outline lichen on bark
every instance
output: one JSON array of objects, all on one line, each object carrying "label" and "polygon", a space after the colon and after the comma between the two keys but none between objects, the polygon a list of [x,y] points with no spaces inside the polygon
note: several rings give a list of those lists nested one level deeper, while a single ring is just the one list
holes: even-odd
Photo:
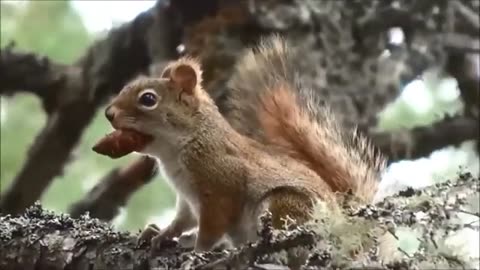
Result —
[{"label": "lichen on bark", "polygon": [[[351,200],[348,194],[340,196],[343,201],[341,211],[328,211],[320,204],[312,222],[300,227],[290,221],[288,228],[281,230],[272,230],[270,215],[263,215],[259,241],[231,250],[217,250],[199,254],[179,245],[176,241],[167,241],[160,250],[151,250],[148,244],[137,245],[135,233],[117,231],[110,225],[87,215],[75,219],[65,214],[56,214],[42,208],[39,202],[20,215],[5,215],[0,217],[0,268],[5,270],[16,269],[66,269],[70,270],[131,269],[285,269],[292,267],[303,269],[364,269],[368,267],[375,269],[470,269],[478,266],[478,259],[459,252],[459,248],[451,244],[448,239],[454,233],[465,229],[475,231],[478,236],[479,217],[477,200],[479,192],[479,178],[462,172],[457,178],[420,190],[408,189],[386,198],[373,205],[359,205]],[[418,249],[408,252],[399,245],[399,228],[406,228],[417,234]],[[468,222],[462,215],[470,216]]]}]

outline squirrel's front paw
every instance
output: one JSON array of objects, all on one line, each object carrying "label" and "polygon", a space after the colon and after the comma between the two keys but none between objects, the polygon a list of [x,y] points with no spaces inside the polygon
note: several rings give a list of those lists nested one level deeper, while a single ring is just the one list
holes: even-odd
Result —
[{"label": "squirrel's front paw", "polygon": [[179,236],[178,241],[179,245],[183,248],[193,249],[195,245],[197,235],[197,231],[192,231],[194,232],[186,233],[185,233]]},{"label": "squirrel's front paw", "polygon": [[150,224],[142,231],[137,239],[137,244],[140,244],[144,242],[151,242],[152,239],[160,233],[161,230],[160,229],[157,225],[153,224]]},{"label": "squirrel's front paw", "polygon": [[174,247],[177,246],[178,242],[173,239],[174,235],[173,237],[172,233],[167,229],[163,231],[154,236],[151,240],[151,248],[159,250],[159,249],[164,248]]},{"label": "squirrel's front paw", "polygon": [[158,249],[167,247],[176,246],[178,243],[171,238],[174,237],[172,230],[168,227],[162,230],[154,224],[150,224],[142,231],[137,240],[137,244],[150,243],[151,249]]}]

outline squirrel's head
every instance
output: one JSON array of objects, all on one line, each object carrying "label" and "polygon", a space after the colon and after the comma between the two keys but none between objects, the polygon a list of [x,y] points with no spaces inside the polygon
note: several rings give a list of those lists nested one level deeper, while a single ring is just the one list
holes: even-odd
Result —
[{"label": "squirrel's head", "polygon": [[105,110],[105,115],[115,129],[129,129],[155,137],[176,137],[189,134],[195,126],[198,115],[198,111],[206,104],[213,104],[213,102],[205,91],[201,88],[201,71],[199,63],[191,58],[184,57],[167,65],[160,77],[156,78],[145,77],[139,78],[127,84],[113,100]]}]

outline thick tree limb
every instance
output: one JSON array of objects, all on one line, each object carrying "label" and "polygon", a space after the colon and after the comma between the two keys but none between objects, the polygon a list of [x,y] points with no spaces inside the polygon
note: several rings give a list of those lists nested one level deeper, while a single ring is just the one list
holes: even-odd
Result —
[{"label": "thick tree limb", "polygon": [[112,220],[118,213],[120,207],[125,206],[130,196],[145,184],[149,183],[152,178],[157,174],[157,161],[149,157],[145,156],[139,158],[121,169],[114,169],[102,179],[86,194],[82,200],[77,202],[70,207],[69,213],[74,217],[78,217],[87,212],[93,217],[106,221]]},{"label": "thick tree limb", "polygon": [[[459,230],[464,225],[456,223],[456,217],[465,204],[469,195],[479,193],[478,179],[467,173],[459,175],[459,180],[449,181],[417,191],[408,190],[384,199],[373,206],[361,206],[353,204],[345,204],[345,216],[320,216],[318,221],[306,226],[292,226],[287,230],[277,231],[271,229],[269,215],[263,217],[263,229],[259,232],[260,238],[258,242],[236,249],[197,254],[180,247],[173,242],[166,242],[161,250],[151,250],[147,245],[137,246],[134,235],[114,231],[103,222],[83,216],[75,220],[66,215],[56,215],[41,209],[39,203],[33,206],[20,216],[0,216],[0,267],[5,270],[20,269],[30,270],[61,269],[75,270],[138,269],[170,268],[177,269],[193,268],[198,269],[224,269],[230,267],[237,269],[271,269],[283,269],[289,262],[288,256],[278,254],[277,252],[294,248],[301,248],[312,254],[305,263],[314,270],[320,267],[348,269],[364,269],[368,267],[377,267],[372,269],[405,269],[400,266],[421,267],[438,265],[440,260],[450,267],[467,266],[463,259],[451,254],[444,247],[440,248],[427,244],[441,239],[443,230]],[[439,229],[434,238],[428,233],[422,234],[419,240],[425,242],[412,258],[403,255],[388,262],[382,261],[373,250],[378,249],[380,244],[375,241],[367,241],[374,246],[365,245],[364,253],[356,255],[338,252],[345,249],[342,238],[349,238],[365,231],[367,239],[375,236],[374,231],[383,227],[389,228],[399,225],[415,228],[419,227],[430,233],[429,225]],[[332,219],[337,226],[353,227],[348,235],[326,230],[332,226]],[[424,226],[425,220],[430,214],[434,221]],[[367,226],[366,230],[360,226]],[[395,234],[393,229],[390,233]]]},{"label": "thick tree limb", "polygon": [[[479,193],[478,177],[474,179],[470,173],[461,173],[457,180],[440,183],[423,189],[415,190],[410,188],[395,195],[386,198],[374,205],[360,206],[353,201],[349,201],[348,195],[344,197],[345,203],[343,210],[347,217],[346,219],[341,215],[318,214],[319,223],[314,225],[323,235],[327,235],[326,239],[335,239],[328,242],[327,248],[318,250],[310,259],[309,265],[327,267],[329,269],[470,269],[478,264],[478,258],[469,258],[468,254],[462,254],[457,252],[456,248],[446,244],[447,238],[453,234],[466,228],[474,230],[478,232],[479,220],[465,221],[460,218],[462,209],[472,207],[467,201]],[[407,228],[413,233],[418,232],[419,247],[410,254],[404,251],[395,244],[398,240],[397,231],[399,227]],[[363,252],[353,261],[351,257],[335,258],[334,254],[344,254],[355,250],[355,245],[360,245]],[[330,235],[330,230],[334,231],[337,227],[344,227],[334,236]],[[359,244],[351,241],[356,238],[364,239]],[[364,217],[363,221],[357,217]]]}]

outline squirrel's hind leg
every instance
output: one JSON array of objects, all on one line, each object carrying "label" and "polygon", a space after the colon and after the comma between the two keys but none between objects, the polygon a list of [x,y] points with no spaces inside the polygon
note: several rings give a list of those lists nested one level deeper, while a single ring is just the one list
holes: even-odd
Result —
[{"label": "squirrel's hind leg", "polygon": [[200,210],[198,231],[194,251],[199,252],[210,251],[221,242],[226,239],[226,235],[235,226],[238,219],[237,215],[242,210],[238,208],[242,207],[235,199],[233,196],[229,196],[213,197],[213,196],[205,199],[202,203]]},{"label": "squirrel's hind leg", "polygon": [[[275,229],[289,229],[289,221],[293,220],[295,225],[301,225],[311,219],[311,215],[314,207],[314,201],[311,196],[304,193],[287,189],[274,190],[268,198],[268,205],[267,209],[272,213],[272,224]],[[286,249],[287,253],[286,256],[289,269],[300,269],[301,265],[304,265],[310,253],[309,250],[301,248],[294,248],[292,249]]]},{"label": "squirrel's hind leg", "polygon": [[286,220],[294,220],[296,224],[300,225],[308,221],[311,217],[314,205],[311,197],[304,193],[282,188],[283,189],[278,189],[271,192],[267,199],[268,203],[267,209],[271,212],[273,227],[277,229],[284,229]]}]

